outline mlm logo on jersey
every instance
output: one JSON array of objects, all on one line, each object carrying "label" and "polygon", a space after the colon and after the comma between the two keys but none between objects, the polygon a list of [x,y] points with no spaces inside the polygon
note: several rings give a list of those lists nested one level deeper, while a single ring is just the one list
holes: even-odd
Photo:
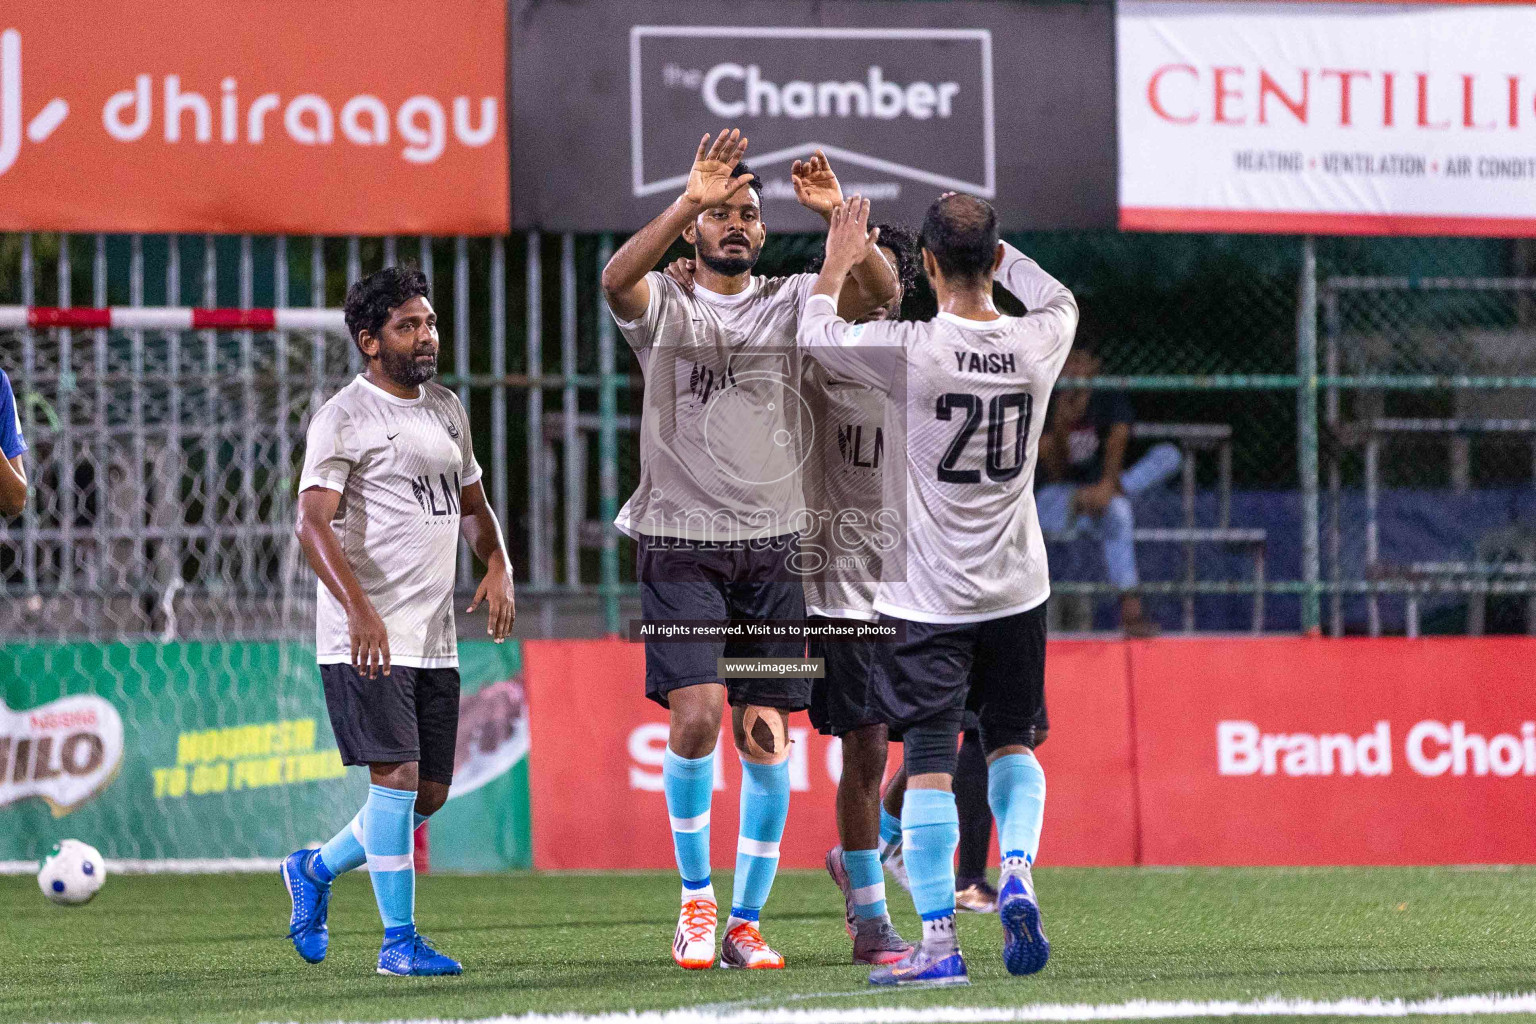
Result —
[{"label": "mlm logo on jersey", "polygon": [[454,473],[451,487],[447,475],[439,473],[435,487],[430,473],[411,477],[410,481],[413,494],[424,513],[435,517],[460,514],[459,496],[460,492],[459,475]]},{"label": "mlm logo on jersey", "polygon": [[124,749],[123,721],[113,704],[93,694],[70,695],[29,710],[13,711],[0,701],[0,807],[31,797],[42,798],[56,817],[65,815],[91,799],[109,784],[121,765]]},{"label": "mlm logo on jersey", "polygon": [[[21,34],[14,29],[6,29],[0,36],[0,175],[4,174],[16,161],[20,153],[23,133],[22,64]],[[42,106],[26,125],[26,138],[33,143],[40,143],[46,140],[68,116],[69,106],[64,99],[55,97]]]},{"label": "mlm logo on jersey", "polygon": [[845,464],[853,467],[875,469],[880,467],[884,448],[883,429],[877,425],[872,428],[872,436],[867,443],[863,424],[844,424],[837,427],[837,440],[840,454]]},{"label": "mlm logo on jersey", "polygon": [[846,190],[881,199],[897,198],[904,181],[995,196],[995,139],[991,32],[983,29],[882,29],[674,26],[641,26],[630,29],[630,71],[633,193],[636,197],[677,190],[686,184],[686,173],[678,174],[678,154],[692,152],[699,140],[699,124],[725,124],[741,128],[753,144],[747,160],[765,184],[765,200],[794,199],[787,172],[792,161],[822,148],[838,168]]}]

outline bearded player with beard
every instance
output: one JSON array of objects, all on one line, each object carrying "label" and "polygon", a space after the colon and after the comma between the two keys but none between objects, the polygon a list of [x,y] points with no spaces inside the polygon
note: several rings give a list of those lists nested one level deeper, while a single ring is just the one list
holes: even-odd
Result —
[{"label": "bearded player with beard", "polygon": [[369,796],[355,818],[318,851],[300,849],[283,862],[281,872],[292,902],[290,936],[300,957],[315,964],[327,954],[330,883],[341,873],[367,864],[384,930],[377,972],[397,976],[460,974],[460,964],[434,950],[414,929],[413,829],[445,803],[453,776],[460,695],[453,598],[457,549],[461,534],[488,570],[468,610],[489,603],[488,634],[499,643],[509,634],[515,615],[511,569],[498,523],[485,498],[464,409],[453,391],[433,382],[440,344],[426,276],[414,268],[388,267],[352,285],[345,302],[345,320],[368,368],[315,413],[308,429],[295,532],[317,576],[317,657],[333,732],[344,764],[369,766]]},{"label": "bearded player with beard", "polygon": [[[816,275],[764,278],[751,274],[766,237],[759,183],[742,161],[748,141],[734,130],[700,141],[684,192],[615,254],[601,277],[608,304],[645,375],[638,486],[616,524],[636,540],[643,623],[803,622],[805,613],[797,533],[806,513],[799,472],[806,416],[795,335]],[[776,969],[785,963],[759,932],[759,916],[773,882],[789,800],[787,717],[811,702],[807,677],[721,677],[720,657],[804,659],[804,639],[793,639],[646,641],[646,696],[669,710],[669,740],[663,766],[664,790],[683,891],[672,956],[685,969],[709,968],[715,961],[717,905],[710,877],[709,829],[716,742],[727,702],[743,773],[740,824],[731,908],[719,957],[723,968]],[[849,271],[840,312],[857,318],[889,303],[898,289],[893,270],[877,249]],[[828,219],[843,199],[835,174],[820,152],[790,169],[798,201]],[[695,248],[696,279],[691,293],[654,269],[679,236]]]}]

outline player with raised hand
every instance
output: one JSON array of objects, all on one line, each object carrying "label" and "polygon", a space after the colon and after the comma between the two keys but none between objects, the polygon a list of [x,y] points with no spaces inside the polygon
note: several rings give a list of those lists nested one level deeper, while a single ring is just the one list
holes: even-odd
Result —
[{"label": "player with raised hand", "polygon": [[[985,201],[965,194],[945,194],[929,208],[921,234],[924,268],[938,298],[939,315],[929,322],[850,325],[835,312],[843,276],[871,247],[867,205],[855,199],[833,214],[824,266],[801,324],[800,339],[807,352],[836,373],[889,394],[885,420],[889,446],[905,458],[905,558],[886,558],[874,601],[881,620],[905,635],[878,648],[870,693],[884,720],[902,733],[908,786],[901,812],[905,863],[924,932],[922,945],[904,962],[874,970],[869,980],[877,985],[955,985],[969,982],[955,932],[954,852],[959,838],[953,785],[962,714],[975,709],[989,766],[989,800],[998,826],[1003,858],[999,900],[1006,968],[1016,975],[1039,971],[1050,955],[1031,876],[1043,818],[1045,776],[1034,755],[1036,716],[1044,698],[1045,608],[1049,587],[1045,548],[1033,499],[1033,478],[1044,411],[1076,330],[1079,311],[1070,291],[998,237],[997,215]],[[1021,318],[999,314],[991,298],[995,278],[1030,310]],[[887,473],[887,497],[895,493],[893,474]]]},{"label": "player with raised hand", "polygon": [[[811,426],[802,477],[808,515],[801,550],[814,553],[804,581],[807,624],[814,629],[876,619],[872,603],[879,576],[882,467],[888,458],[881,430],[886,396],[861,384],[838,378],[812,359],[804,364],[802,395]],[[838,738],[842,747],[836,801],[839,843],[829,850],[824,863],[844,898],[845,921],[855,964],[877,965],[899,961],[913,948],[895,929],[888,914],[879,848],[884,819],[880,789],[887,761],[888,729],[868,705],[868,686],[875,642],[844,639],[826,640],[814,633],[807,644],[810,658],[823,660],[823,676],[812,681],[810,719],[819,732]],[[915,233],[900,227],[881,227],[877,249],[897,271],[898,289],[890,303],[865,315],[859,322],[899,318],[904,295],[913,285],[921,266]],[[667,275],[686,290],[693,289],[696,262],[680,258],[667,267]],[[795,163],[795,173],[815,174],[815,163]],[[809,271],[820,271],[819,254],[806,264]],[[894,838],[899,846],[899,819],[895,819]]]},{"label": "player with raised hand", "polygon": [[[734,129],[700,141],[683,194],[618,250],[603,271],[602,283],[609,306],[645,372],[638,486],[616,521],[635,540],[644,622],[804,621],[796,533],[804,511],[800,479],[800,359],[794,339],[815,275],[763,278],[752,274],[766,237],[759,183],[742,161],[748,141]],[[766,943],[757,924],[774,879],[789,798],[788,715],[809,705],[810,681],[802,677],[720,678],[720,657],[803,658],[802,640],[733,640],[646,642],[646,695],[669,710],[669,741],[663,766],[664,789],[683,891],[672,956],[685,969],[714,964],[717,904],[710,878],[709,829],[716,741],[727,702],[743,776],[735,883],[720,956],[722,967],[782,968],[784,959]],[[859,316],[890,301],[897,285],[891,269],[879,255],[850,267],[844,312]],[[842,200],[837,181],[824,159],[794,168],[800,201],[829,216]],[[689,290],[653,269],[680,236],[695,248],[695,285]]]},{"label": "player with raised hand", "polygon": [[497,519],[487,503],[464,409],[454,392],[434,382],[440,342],[426,278],[418,269],[388,267],[353,284],[346,297],[345,320],[368,368],[316,412],[309,426],[295,532],[317,576],[317,658],[333,730],[343,763],[369,766],[368,800],[352,821],[318,851],[299,850],[284,860],[281,873],[292,900],[290,936],[303,959],[318,963],[328,951],[328,905],[333,878],[366,862],[385,929],[377,972],[398,976],[460,974],[460,963],[435,951],[414,928],[413,830],[445,803],[453,776],[460,693],[453,599],[457,550],[461,535],[488,569],[467,611],[489,603],[488,634],[499,643],[510,633],[515,614],[511,568]]}]

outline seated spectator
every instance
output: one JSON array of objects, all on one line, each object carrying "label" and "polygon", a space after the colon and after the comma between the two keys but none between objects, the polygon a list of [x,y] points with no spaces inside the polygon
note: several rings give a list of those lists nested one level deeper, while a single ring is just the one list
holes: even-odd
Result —
[{"label": "seated spectator", "polygon": [[[1036,499],[1041,529],[1048,535],[1072,529],[1100,539],[1108,578],[1119,594],[1121,626],[1127,638],[1151,637],[1159,631],[1155,622],[1147,616],[1136,590],[1139,584],[1133,537],[1134,517],[1131,499],[1173,477],[1183,460],[1178,448],[1169,443],[1158,444],[1127,470],[1123,468],[1135,413],[1125,392],[1061,388],[1053,394],[1039,448]],[[1092,377],[1098,373],[1101,361],[1081,336],[1063,367],[1062,377]]]}]

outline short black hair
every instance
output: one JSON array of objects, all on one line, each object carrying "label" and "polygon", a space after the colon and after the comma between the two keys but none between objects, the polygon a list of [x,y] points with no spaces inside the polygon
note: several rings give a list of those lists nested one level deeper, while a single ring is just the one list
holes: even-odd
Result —
[{"label": "short black hair", "polygon": [[948,278],[983,280],[991,271],[999,242],[998,220],[994,208],[984,200],[964,193],[955,193],[940,198],[931,205],[926,214],[920,236],[921,247],[933,254],[941,272]]},{"label": "short black hair", "polygon": [[[908,227],[891,224],[874,225],[879,231],[877,246],[889,248],[896,257],[896,273],[904,297],[912,292],[921,271],[921,264],[917,234]],[[806,272],[818,273],[825,262],[825,247],[818,247],[807,261]]]},{"label": "short black hair", "polygon": [[731,170],[731,177],[737,177],[747,174],[753,174],[752,180],[748,183],[748,187],[756,193],[760,204],[763,198],[764,187],[761,178],[755,175],[746,162],[742,160]]},{"label": "short black hair", "polygon": [[430,299],[430,285],[424,273],[411,262],[400,265],[386,267],[357,281],[347,291],[344,306],[345,323],[355,344],[360,345],[360,335],[364,330],[377,337],[389,318],[390,312],[416,297]]}]

